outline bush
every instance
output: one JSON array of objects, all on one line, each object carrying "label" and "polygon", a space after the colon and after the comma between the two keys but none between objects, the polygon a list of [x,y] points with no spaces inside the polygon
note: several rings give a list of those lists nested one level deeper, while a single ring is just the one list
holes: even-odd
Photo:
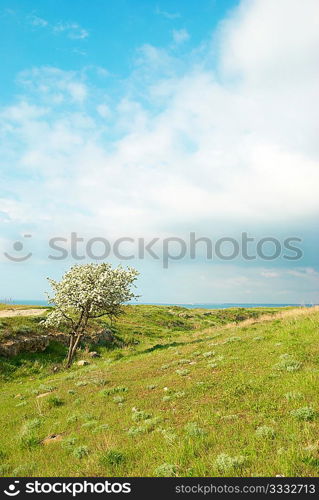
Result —
[{"label": "bush", "polygon": [[268,426],[261,426],[256,429],[256,436],[260,438],[270,439],[274,439],[275,435],[275,432],[273,428]]},{"label": "bush", "polygon": [[184,428],[186,433],[189,437],[193,437],[198,438],[203,437],[206,435],[206,431],[200,427],[199,427],[197,423],[188,423]]},{"label": "bush", "polygon": [[223,473],[231,471],[233,469],[237,469],[243,467],[246,461],[245,457],[241,455],[232,457],[224,453],[220,453],[222,454],[218,455],[215,461],[215,464],[218,470]]},{"label": "bush", "polygon": [[60,398],[56,396],[50,396],[47,400],[47,402],[50,408],[62,406],[64,403],[64,401]]},{"label": "bush", "polygon": [[85,457],[89,454],[89,448],[86,446],[79,446],[73,450],[73,456],[79,459],[81,459]]},{"label": "bush", "polygon": [[314,409],[310,407],[303,407],[298,409],[297,409],[290,412],[292,416],[293,416],[299,420],[304,421],[311,421],[315,419],[316,415],[316,413]]},{"label": "bush", "polygon": [[105,466],[110,466],[112,467],[117,466],[121,464],[125,461],[125,455],[121,452],[117,450],[109,450],[109,451],[105,453],[101,456],[99,461],[100,465]]},{"label": "bush", "polygon": [[172,464],[164,463],[155,469],[154,473],[156,476],[163,477],[169,477],[176,476],[177,471],[177,467],[176,466]]},{"label": "bush", "polygon": [[31,434],[24,434],[20,439],[20,445],[22,449],[26,449],[29,450],[39,445],[40,443],[40,441],[35,435]]}]

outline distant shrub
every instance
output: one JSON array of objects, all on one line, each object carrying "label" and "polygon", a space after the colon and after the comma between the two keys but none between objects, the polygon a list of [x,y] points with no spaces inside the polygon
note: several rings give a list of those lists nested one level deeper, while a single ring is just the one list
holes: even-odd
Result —
[{"label": "distant shrub", "polygon": [[20,447],[23,449],[31,450],[33,448],[39,445],[41,443],[40,442],[39,438],[32,434],[23,434],[20,438]]},{"label": "distant shrub", "polygon": [[133,426],[129,428],[127,432],[129,436],[133,437],[137,435],[142,434],[147,432],[145,427],[143,426]]},{"label": "distant shrub", "polygon": [[161,428],[163,429],[159,429],[159,433],[160,431],[165,440],[166,441],[170,444],[174,443],[177,438],[176,432],[175,434],[171,429],[165,429]]},{"label": "distant shrub", "polygon": [[104,424],[97,426],[93,431],[94,435],[95,434],[109,430],[109,428],[110,428],[108,424]]},{"label": "distant shrub", "polygon": [[317,415],[315,411],[312,407],[304,407],[297,409],[293,410],[289,413],[293,416],[299,420],[306,421],[311,421],[315,419]]},{"label": "distant shrub", "polygon": [[71,424],[76,423],[79,419],[78,415],[72,415],[68,417],[66,421],[68,423],[66,424]]},{"label": "distant shrub", "polygon": [[185,369],[178,369],[177,368],[176,373],[181,376],[185,376],[189,374],[190,372],[189,370]]},{"label": "distant shrub", "polygon": [[86,421],[88,422],[83,423],[81,427],[84,428],[88,428],[88,429],[96,427],[97,423],[96,421]]},{"label": "distant shrub", "polygon": [[192,361],[188,359],[180,359],[182,360],[177,360],[176,363],[178,365],[183,365],[188,364]]},{"label": "distant shrub", "polygon": [[12,329],[12,333],[14,334],[23,335],[27,335],[33,332],[35,330],[28,325],[17,325],[19,326],[14,326]]},{"label": "distant shrub", "polygon": [[234,336],[230,337],[226,339],[225,339],[224,343],[230,343],[242,341],[242,338],[241,338],[237,336]]},{"label": "distant shrub", "polygon": [[104,386],[109,382],[105,379],[103,378],[98,378],[93,380],[92,379],[92,383],[93,383],[98,386]]},{"label": "distant shrub", "polygon": [[24,424],[22,429],[22,433],[28,433],[32,430],[40,427],[42,422],[42,420],[38,418],[36,418],[28,421]]},{"label": "distant shrub", "polygon": [[274,439],[275,437],[275,432],[273,428],[265,425],[266,426],[261,426],[256,429],[256,436],[259,438],[270,439]]},{"label": "distant shrub", "polygon": [[107,396],[112,395],[117,393],[126,392],[128,391],[128,388],[123,386],[117,386],[119,387],[114,387],[100,391],[100,394],[103,396]]},{"label": "distant shrub", "polygon": [[148,390],[154,390],[157,386],[153,384],[151,384],[146,387]]},{"label": "distant shrub", "polygon": [[291,356],[288,354],[284,354],[280,356],[280,361],[273,367],[276,369],[280,371],[286,371],[291,372],[299,370],[301,368],[302,364],[296,360]]},{"label": "distant shrub", "polygon": [[85,457],[89,454],[89,449],[87,446],[81,445],[83,446],[79,446],[73,450],[73,456],[76,458],[81,459]]},{"label": "distant shrub", "polygon": [[284,395],[287,400],[289,401],[294,400],[300,399],[304,396],[299,392],[297,392],[291,391],[293,392],[289,392]]},{"label": "distant shrub", "polygon": [[62,447],[67,450],[70,451],[72,451],[74,446],[75,446],[77,442],[77,438],[73,436],[74,437],[69,437],[62,441]]},{"label": "distant shrub", "polygon": [[246,461],[245,457],[241,455],[232,457],[225,453],[220,453],[222,454],[218,455],[215,461],[215,464],[218,470],[223,473],[231,471],[233,469],[237,469],[243,467]]},{"label": "distant shrub", "polygon": [[128,435],[133,436],[135,436],[139,434],[143,434],[151,432],[156,428],[161,419],[159,417],[156,417],[152,418],[141,421],[140,425],[136,426],[132,426],[128,431]]},{"label": "distant shrub", "polygon": [[208,367],[213,369],[217,367],[219,365],[216,363],[208,363],[207,367],[208,365]]},{"label": "distant shrub", "polygon": [[210,357],[215,355],[215,351],[207,351],[209,352],[205,352],[202,354],[204,358]]},{"label": "distant shrub", "polygon": [[113,401],[118,404],[123,404],[125,402],[125,398],[122,396],[116,395],[118,396],[114,396],[113,399]]},{"label": "distant shrub", "polygon": [[59,407],[63,405],[64,403],[64,401],[60,398],[56,396],[50,396],[47,400],[48,406],[51,408],[55,407]]},{"label": "distant shrub", "polygon": [[112,467],[117,466],[121,464],[125,461],[126,457],[125,456],[121,451],[115,450],[109,450],[109,451],[100,456],[99,462],[101,466],[110,466]]},{"label": "distant shrub", "polygon": [[41,392],[52,392],[57,388],[54,386],[52,386],[41,384],[38,389],[40,393]]},{"label": "distant shrub", "polygon": [[133,408],[132,411],[132,420],[137,421],[135,422],[144,420],[149,419],[153,416],[152,415],[144,411]]},{"label": "distant shrub", "polygon": [[205,430],[198,426],[198,425],[199,424],[190,422],[184,428],[184,429],[186,433],[189,437],[200,438],[204,437],[207,434]]},{"label": "distant shrub", "polygon": [[169,477],[176,476],[177,470],[177,466],[172,464],[164,463],[155,469],[154,473],[156,476],[163,477]]}]

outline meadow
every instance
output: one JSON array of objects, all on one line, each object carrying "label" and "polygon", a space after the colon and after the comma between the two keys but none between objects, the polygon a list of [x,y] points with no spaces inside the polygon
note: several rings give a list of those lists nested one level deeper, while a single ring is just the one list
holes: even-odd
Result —
[{"label": "meadow", "polygon": [[[94,347],[100,357],[92,358],[85,349],[78,353],[77,360],[86,360],[88,364],[80,367],[75,363],[69,371],[62,368],[66,348],[53,342],[44,353],[21,354],[16,358],[0,358],[1,423],[0,446],[0,476],[276,476],[317,476],[319,471],[319,432],[318,393],[319,350],[318,340],[319,308],[278,311],[273,309],[188,310],[180,307],[150,306],[126,306],[124,313],[113,328],[117,343],[108,347]],[[1,318],[0,339],[32,330],[41,332],[40,318]],[[106,320],[101,319],[97,326],[107,326]]]}]

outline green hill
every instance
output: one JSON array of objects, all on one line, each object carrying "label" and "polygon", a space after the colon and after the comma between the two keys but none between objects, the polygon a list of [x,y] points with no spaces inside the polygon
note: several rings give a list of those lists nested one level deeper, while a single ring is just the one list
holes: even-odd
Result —
[{"label": "green hill", "polygon": [[[318,338],[319,314],[318,308],[285,311],[272,317],[269,310],[192,311],[181,308],[152,306],[129,306],[116,327],[118,346],[98,349],[101,357],[92,358],[82,350],[77,359],[88,360],[89,365],[64,371],[61,366],[65,348],[54,344],[45,353],[21,355],[13,359],[1,358],[1,403],[0,472],[2,476],[234,476],[317,476],[319,471],[319,448],[318,441],[319,421],[317,396],[318,392],[319,349]],[[7,336],[16,318],[0,319]],[[28,325],[32,325],[32,318],[24,319]]]}]

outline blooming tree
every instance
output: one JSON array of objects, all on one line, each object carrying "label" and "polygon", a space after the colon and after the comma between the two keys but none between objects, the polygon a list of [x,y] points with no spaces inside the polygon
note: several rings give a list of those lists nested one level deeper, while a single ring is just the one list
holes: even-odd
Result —
[{"label": "blooming tree", "polygon": [[57,327],[66,324],[70,339],[67,361],[67,368],[71,365],[77,348],[90,320],[106,315],[112,320],[122,312],[122,304],[137,297],[131,290],[139,273],[133,268],[125,269],[121,267],[113,268],[109,263],[93,264],[75,265],[69,271],[65,273],[60,282],[47,278],[54,292],[54,296],[49,296],[49,302],[54,306],[54,310],[50,312],[44,322],[46,327]]}]

